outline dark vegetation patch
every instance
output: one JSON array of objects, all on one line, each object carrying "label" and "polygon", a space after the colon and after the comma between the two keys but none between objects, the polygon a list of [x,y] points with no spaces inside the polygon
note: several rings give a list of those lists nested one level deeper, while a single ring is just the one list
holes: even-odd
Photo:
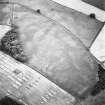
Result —
[{"label": "dark vegetation patch", "polygon": [[24,104],[13,99],[7,96],[6,96],[1,99],[0,100],[0,105],[24,105]]},{"label": "dark vegetation patch", "polygon": [[26,62],[27,61],[27,57],[24,52],[23,50],[23,46],[20,40],[19,39],[19,33],[17,29],[18,28],[14,26],[13,28],[12,26],[12,29],[8,31],[5,35],[1,40],[0,50],[1,50],[11,56],[17,60],[21,62]]},{"label": "dark vegetation patch", "polygon": [[105,89],[105,69],[102,68],[100,64],[99,66],[99,69],[98,74],[99,80],[94,87],[91,93],[92,96],[94,96],[101,92],[101,91]]},{"label": "dark vegetation patch", "polygon": [[94,86],[91,93],[85,100],[81,100],[80,103],[75,104],[78,105],[105,105],[105,69],[102,68],[100,64],[99,67],[99,71],[98,72],[99,82],[98,80],[95,86]]},{"label": "dark vegetation patch", "polygon": [[100,93],[95,96],[90,96],[86,98],[87,99],[80,101],[82,102],[79,102],[75,105],[105,105],[105,91],[101,91]]}]

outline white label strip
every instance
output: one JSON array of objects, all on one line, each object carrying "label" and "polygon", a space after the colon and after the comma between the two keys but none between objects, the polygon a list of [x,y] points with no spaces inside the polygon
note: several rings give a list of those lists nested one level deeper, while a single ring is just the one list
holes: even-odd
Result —
[{"label": "white label strip", "polygon": [[90,49],[90,51],[98,60],[102,62],[105,61],[105,24],[104,26],[96,39],[92,45]]},{"label": "white label strip", "polygon": [[60,4],[73,9],[83,13],[87,15],[89,15],[91,13],[95,13],[97,19],[103,22],[105,21],[105,11],[102,10],[89,4],[84,2],[80,0],[52,0]]}]

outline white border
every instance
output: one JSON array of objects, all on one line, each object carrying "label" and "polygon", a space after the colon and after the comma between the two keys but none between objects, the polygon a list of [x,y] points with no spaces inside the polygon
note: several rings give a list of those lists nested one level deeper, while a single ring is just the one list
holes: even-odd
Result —
[{"label": "white border", "polygon": [[60,4],[73,9],[83,13],[87,15],[89,15],[91,13],[95,13],[96,15],[96,19],[97,19],[103,22],[105,21],[105,11],[95,7],[89,4],[84,2],[81,0],[52,0]]},{"label": "white border", "polygon": [[105,61],[105,24],[104,26],[100,32],[98,36],[92,45],[90,49],[90,52],[101,62]]}]

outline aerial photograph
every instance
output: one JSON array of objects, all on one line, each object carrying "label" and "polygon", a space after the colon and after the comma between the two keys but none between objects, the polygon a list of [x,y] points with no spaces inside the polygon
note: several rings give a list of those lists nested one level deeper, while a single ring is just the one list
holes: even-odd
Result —
[{"label": "aerial photograph", "polygon": [[0,105],[105,105],[105,0],[0,0]]}]

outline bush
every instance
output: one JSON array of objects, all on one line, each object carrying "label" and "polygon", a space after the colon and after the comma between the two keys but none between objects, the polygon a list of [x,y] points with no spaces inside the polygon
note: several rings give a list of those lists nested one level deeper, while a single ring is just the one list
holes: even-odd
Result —
[{"label": "bush", "polygon": [[1,42],[0,49],[4,52],[8,54],[17,60],[21,61],[22,62],[26,62],[27,61],[27,57],[24,52],[23,50],[23,46],[19,39],[19,33],[16,28],[11,28],[13,29],[9,30],[1,40]]}]

